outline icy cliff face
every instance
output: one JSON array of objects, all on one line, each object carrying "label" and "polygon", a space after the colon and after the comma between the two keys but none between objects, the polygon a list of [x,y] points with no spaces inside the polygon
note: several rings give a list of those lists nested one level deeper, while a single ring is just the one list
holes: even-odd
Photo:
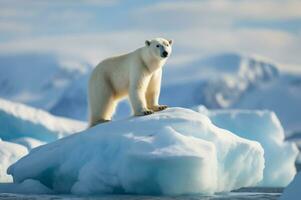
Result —
[{"label": "icy cliff face", "polygon": [[241,137],[259,142],[264,149],[265,165],[263,180],[257,186],[274,187],[286,187],[292,180],[296,173],[295,162],[299,151],[294,143],[285,141],[284,135],[284,131],[279,120],[274,112],[269,111],[247,110],[207,110],[205,107],[201,106],[195,109],[207,115],[216,126],[226,129]]},{"label": "icy cliff face", "polygon": [[190,110],[179,108],[172,108],[149,116],[134,118],[102,124],[82,132],[34,149],[26,156],[10,167],[8,172],[13,175],[15,183],[21,183],[29,179],[33,179],[40,182],[53,191],[77,194],[116,193],[165,194],[212,193],[232,190],[241,187],[254,186],[263,179],[264,164],[263,149],[259,143],[236,136],[231,132],[217,127],[204,115]]}]

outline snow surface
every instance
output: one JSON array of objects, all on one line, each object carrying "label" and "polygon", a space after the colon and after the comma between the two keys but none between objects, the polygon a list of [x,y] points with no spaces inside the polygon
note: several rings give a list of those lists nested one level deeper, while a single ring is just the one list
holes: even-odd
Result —
[{"label": "snow surface", "polygon": [[52,141],[70,134],[77,131],[83,130],[86,126],[86,124],[82,122],[65,118],[59,117],[54,116],[42,110],[33,108],[22,104],[11,102],[0,98],[0,138],[3,140],[11,140],[22,137],[31,137],[43,141],[47,142]]},{"label": "snow surface", "polygon": [[281,197],[280,196],[280,200],[300,200],[301,194],[301,188],[300,190],[301,182],[301,173],[299,173],[295,176],[294,180],[290,183],[288,187],[286,187]]},{"label": "snow surface", "polygon": [[210,119],[204,115],[191,110],[180,108],[173,108],[148,116],[131,118],[99,125],[87,130],[39,147],[32,150],[29,155],[25,156],[7,170],[12,175],[16,184],[31,179],[38,181],[55,192],[79,194],[114,193],[165,194],[209,193],[227,191],[243,187],[253,186],[262,180],[264,165],[263,149],[258,142],[245,139],[235,135],[231,132],[217,127],[211,123]]},{"label": "snow surface", "polygon": [[200,112],[207,115],[216,126],[226,129],[241,137],[252,140],[258,141],[264,149],[265,164],[264,175],[264,179],[257,185],[268,187],[286,187],[292,180],[296,173],[295,162],[299,151],[294,143],[285,141],[284,136],[284,131],[279,120],[274,112],[268,111],[244,110],[208,110],[203,106],[195,108]]},{"label": "snow surface", "polygon": [[12,181],[12,177],[6,173],[6,171],[9,166],[28,153],[28,150],[23,146],[18,144],[2,141],[0,138],[0,182],[10,182]]}]

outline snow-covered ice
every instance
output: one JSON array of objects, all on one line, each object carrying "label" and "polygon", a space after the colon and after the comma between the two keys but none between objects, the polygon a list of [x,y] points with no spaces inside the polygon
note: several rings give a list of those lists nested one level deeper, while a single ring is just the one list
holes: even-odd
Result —
[{"label": "snow-covered ice", "polygon": [[264,149],[265,164],[264,175],[264,179],[257,185],[268,187],[285,187],[290,183],[296,174],[295,162],[299,151],[294,143],[285,141],[284,136],[284,131],[279,120],[273,111],[243,110],[207,110],[203,105],[195,109],[208,116],[216,126],[226,129],[241,137],[257,141],[261,144]]},{"label": "snow-covered ice", "polygon": [[7,182],[12,181],[11,176],[7,175],[6,171],[9,165],[10,165],[26,154],[32,149],[48,142],[53,141],[81,130],[85,129],[86,123],[74,120],[54,116],[42,110],[33,108],[19,103],[11,102],[0,98],[0,139],[4,140],[0,142],[0,182]]},{"label": "snow-covered ice", "polygon": [[238,136],[229,131],[216,127],[207,116],[188,109],[178,108],[172,108],[149,116],[131,118],[98,125],[85,131],[72,135],[51,143],[36,148],[8,169],[9,174],[12,174],[16,184],[30,179],[38,181],[55,192],[79,194],[118,193],[161,194],[209,193],[227,191],[243,187],[253,186],[262,180],[264,165],[264,150],[258,142],[245,139]]},{"label": "snow-covered ice", "polygon": [[288,187],[286,187],[281,197],[280,196],[280,200],[299,200],[301,196],[301,188],[300,190],[301,182],[301,174],[300,172],[295,176],[294,180],[290,183]]},{"label": "snow-covered ice", "polygon": [[2,99],[0,99],[0,138],[3,140],[11,140],[16,139],[22,137],[29,137],[37,139],[46,142],[53,141],[57,139],[78,131],[82,130],[86,127],[86,123],[61,117],[57,117],[50,114],[45,111],[38,109],[33,108],[20,103],[16,103]]},{"label": "snow-covered ice", "polygon": [[0,138],[0,182],[10,182],[12,181],[12,177],[6,173],[8,167],[22,157],[28,153],[28,152],[27,148],[21,145],[9,142],[2,141]]}]

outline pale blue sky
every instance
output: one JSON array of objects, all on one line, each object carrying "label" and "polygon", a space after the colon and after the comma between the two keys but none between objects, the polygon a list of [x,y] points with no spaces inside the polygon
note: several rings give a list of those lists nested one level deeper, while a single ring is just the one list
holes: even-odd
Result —
[{"label": "pale blue sky", "polygon": [[142,1],[108,1],[102,0],[74,1],[64,0],[60,1],[34,0],[0,0],[0,53],[50,52],[58,55],[63,59],[82,59],[94,64],[107,55],[119,53],[130,50],[144,44],[144,40],[153,37],[162,36],[175,39],[175,55],[173,59],[173,63],[181,63],[214,53],[233,51],[246,54],[257,54],[271,59],[277,62],[288,64],[297,69],[301,64],[301,2],[297,1],[268,0],[264,1],[259,0],[249,1]]}]

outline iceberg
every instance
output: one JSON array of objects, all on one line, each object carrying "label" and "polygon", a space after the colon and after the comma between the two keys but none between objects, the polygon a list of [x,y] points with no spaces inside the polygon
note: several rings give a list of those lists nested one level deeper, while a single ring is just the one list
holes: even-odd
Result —
[{"label": "iceberg", "polygon": [[216,126],[226,129],[241,137],[259,142],[264,149],[265,165],[263,181],[259,182],[258,186],[271,187],[285,187],[292,181],[296,173],[295,162],[299,152],[296,145],[294,143],[285,141],[285,134],[280,122],[275,113],[270,111],[265,110],[261,111],[255,110],[207,110],[204,106],[200,106],[195,109],[200,112],[207,115]]},{"label": "iceberg", "polygon": [[[5,191],[5,193],[24,194],[50,194],[53,192],[39,182],[35,180],[31,180],[29,179],[19,184],[5,183],[1,183],[0,186],[0,191]],[[40,195],[39,197],[38,195],[37,199],[41,199]],[[22,199],[24,198],[20,197],[16,199]]]},{"label": "iceberg", "polygon": [[27,155],[9,167],[8,172],[13,176],[14,184],[21,184],[28,180],[32,180],[43,185],[55,193],[68,193],[85,195],[111,193],[159,194],[172,195],[200,193],[209,194],[217,192],[224,192],[243,187],[254,186],[262,180],[264,167],[264,150],[258,142],[242,138],[229,131],[215,126],[206,115],[188,109],[178,108],[172,108],[151,115],[142,117],[132,117],[127,119],[101,124],[81,132],[76,133],[51,143],[35,148]]},{"label": "iceberg", "polygon": [[86,123],[61,117],[57,117],[52,115],[45,111],[28,106],[20,103],[16,103],[2,99],[0,99],[0,138],[3,140],[13,140],[22,137],[30,137],[42,141],[46,142],[53,141],[59,138],[61,138],[75,132],[82,130],[86,127]]},{"label": "iceberg", "polygon": [[8,182],[12,181],[12,176],[7,175],[6,171],[8,167],[34,148],[48,142],[53,141],[78,131],[82,130],[86,127],[86,123],[65,118],[53,116],[45,111],[27,106],[22,104],[0,99],[0,182]]}]

